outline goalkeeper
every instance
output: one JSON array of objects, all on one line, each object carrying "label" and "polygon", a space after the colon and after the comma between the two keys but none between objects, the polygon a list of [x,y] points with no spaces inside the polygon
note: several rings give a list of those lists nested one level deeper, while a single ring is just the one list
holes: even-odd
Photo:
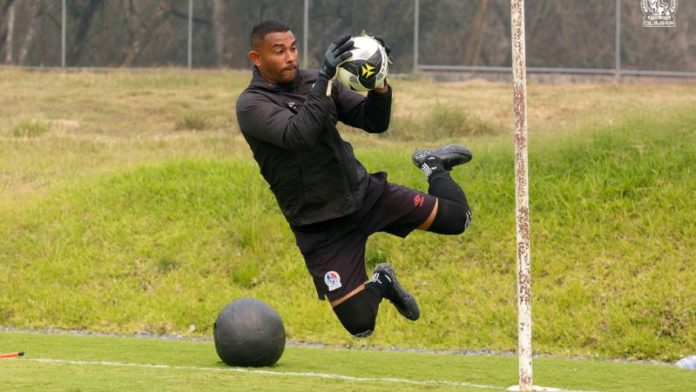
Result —
[{"label": "goalkeeper", "polygon": [[[399,282],[391,265],[386,263],[375,266],[373,276],[368,280],[365,263],[365,248],[368,237],[375,232],[386,232],[403,238],[416,229],[445,234],[461,234],[469,225],[472,216],[464,191],[450,178],[449,170],[472,159],[471,152],[463,146],[449,145],[437,149],[416,151],[411,159],[424,173],[429,183],[427,194],[388,182],[386,172],[369,173],[355,157],[351,145],[342,139],[336,127],[337,121],[370,133],[384,133],[389,127],[392,96],[392,89],[386,82],[363,96],[333,82],[337,66],[351,56],[352,41],[348,35],[341,36],[329,46],[319,71],[298,69],[298,43],[289,27],[276,21],[264,21],[254,27],[251,34],[251,49],[247,56],[253,65],[251,82],[238,99],[236,109],[239,126],[294,235],[320,299],[328,298],[334,312],[346,330],[356,337],[369,336],[374,330],[379,304],[385,298],[392,302],[400,313],[409,320],[416,320],[421,315],[416,300]],[[331,95],[326,95],[328,83],[334,83]]]}]

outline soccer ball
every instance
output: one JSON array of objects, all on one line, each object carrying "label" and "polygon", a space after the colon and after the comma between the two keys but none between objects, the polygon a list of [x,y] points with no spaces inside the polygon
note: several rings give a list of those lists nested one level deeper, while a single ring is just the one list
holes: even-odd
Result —
[{"label": "soccer ball", "polygon": [[353,90],[360,91],[368,91],[375,88],[384,87],[389,68],[389,63],[387,54],[384,48],[379,41],[372,37],[365,35],[353,37],[354,47],[351,58],[339,66],[337,73],[338,80],[343,84]]},{"label": "soccer ball", "polygon": [[285,349],[286,336],[282,321],[276,312],[262,301],[252,298],[242,298],[227,305],[220,313],[215,322],[213,331],[216,350],[219,357],[227,364],[231,366],[270,366],[277,362]]}]

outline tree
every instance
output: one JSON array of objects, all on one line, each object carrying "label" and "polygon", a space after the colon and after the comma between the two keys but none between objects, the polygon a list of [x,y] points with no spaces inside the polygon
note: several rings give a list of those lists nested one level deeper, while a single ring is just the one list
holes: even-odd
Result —
[{"label": "tree", "polygon": [[[188,31],[188,0],[69,0],[67,4],[67,61],[69,66],[142,66],[185,65]],[[503,66],[510,66],[510,0],[420,0],[420,21],[419,56],[421,64]],[[614,67],[614,40],[615,2],[604,0],[567,1],[547,0],[526,0],[526,14],[528,66],[541,67],[610,68]],[[255,24],[265,19],[274,19],[287,23],[292,29],[300,46],[304,42],[303,19],[304,0],[196,0],[194,4],[194,63],[199,66],[248,67],[249,33]],[[311,0],[310,5],[307,65],[314,68],[318,65],[328,44],[341,33],[359,34],[363,31],[382,36],[391,47],[395,62],[391,69],[399,73],[413,69],[414,2],[405,0]],[[643,28],[641,10],[635,0],[622,0],[622,65],[627,69],[696,70],[696,8],[682,6],[677,11],[677,28]],[[24,65],[58,65],[61,2],[54,0],[0,0],[0,61]]]},{"label": "tree", "polygon": [[149,42],[154,36],[154,32],[161,26],[165,24],[172,15],[172,7],[171,3],[163,1],[158,2],[154,8],[137,7],[133,1],[129,1],[126,7],[126,18],[130,40],[125,56],[120,65],[129,67],[132,66],[143,48],[148,46]]},{"label": "tree", "polygon": [[0,3],[0,10],[2,10],[2,15],[7,17],[0,18],[0,47],[5,47],[5,64],[11,64],[12,62],[14,45],[15,13],[15,8],[13,4],[13,0],[6,0],[2,3]]}]

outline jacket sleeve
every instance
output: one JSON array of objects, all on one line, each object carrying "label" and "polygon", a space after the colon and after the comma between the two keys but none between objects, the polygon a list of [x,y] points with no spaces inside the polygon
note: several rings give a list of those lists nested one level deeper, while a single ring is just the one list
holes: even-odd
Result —
[{"label": "jacket sleeve", "polygon": [[334,83],[336,105],[338,113],[338,120],[350,126],[362,129],[370,133],[380,133],[384,132],[389,128],[391,113],[392,91],[390,85],[388,93],[380,94],[373,91],[369,92],[366,97],[345,87],[339,83]]},{"label": "jacket sleeve", "polygon": [[248,92],[242,95],[237,102],[236,109],[238,122],[242,132],[257,139],[291,150],[307,149],[313,147],[330,118],[333,104],[330,98],[325,95],[327,83],[326,78],[318,78],[303,107],[296,113],[266,97],[262,93]]}]

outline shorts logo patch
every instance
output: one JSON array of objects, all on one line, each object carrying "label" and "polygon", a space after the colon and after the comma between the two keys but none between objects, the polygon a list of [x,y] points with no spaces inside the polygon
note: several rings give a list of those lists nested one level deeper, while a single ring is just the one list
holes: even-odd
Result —
[{"label": "shorts logo patch", "polygon": [[340,275],[336,272],[334,271],[330,271],[325,274],[324,279],[325,283],[327,286],[329,291],[333,291],[341,287],[342,287]]},{"label": "shorts logo patch", "polygon": [[414,206],[419,207],[421,207],[424,203],[425,197],[419,194],[417,195],[415,195],[413,200],[414,202]]}]

